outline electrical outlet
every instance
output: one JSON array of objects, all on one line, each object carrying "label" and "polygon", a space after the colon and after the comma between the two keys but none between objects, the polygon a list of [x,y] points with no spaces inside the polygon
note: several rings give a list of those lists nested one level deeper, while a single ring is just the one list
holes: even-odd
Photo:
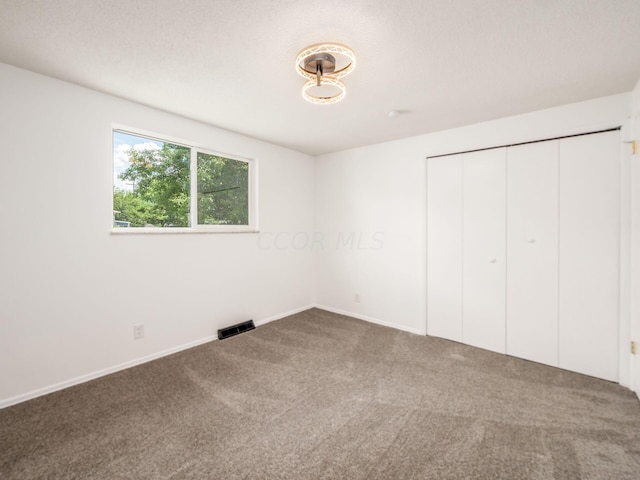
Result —
[{"label": "electrical outlet", "polygon": [[355,293],[355,294],[354,298],[356,303],[360,303],[361,300],[360,293]]},{"label": "electrical outlet", "polygon": [[144,324],[137,324],[133,326],[134,330],[134,340],[142,339],[144,336]]}]

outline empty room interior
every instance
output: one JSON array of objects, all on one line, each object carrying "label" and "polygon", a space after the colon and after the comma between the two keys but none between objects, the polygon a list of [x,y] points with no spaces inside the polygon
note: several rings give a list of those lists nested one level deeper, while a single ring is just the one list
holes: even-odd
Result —
[{"label": "empty room interior", "polygon": [[0,0],[0,124],[2,180],[0,195],[0,479],[640,479],[640,4],[637,0],[349,0],[187,0],[90,1]]}]

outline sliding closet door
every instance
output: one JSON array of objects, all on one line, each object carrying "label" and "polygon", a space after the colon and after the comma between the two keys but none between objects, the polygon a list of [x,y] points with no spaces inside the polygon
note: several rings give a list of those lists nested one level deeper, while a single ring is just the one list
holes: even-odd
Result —
[{"label": "sliding closet door", "polygon": [[614,381],[618,381],[618,309],[619,255],[619,186],[620,134],[616,131],[560,140],[560,194],[559,251],[560,255],[559,272],[559,367]]},{"label": "sliding closet door", "polygon": [[509,147],[507,156],[507,354],[554,366],[558,365],[558,140]]},{"label": "sliding closet door", "polygon": [[427,195],[428,199],[427,216],[427,237],[428,242],[427,259],[428,266],[427,275],[427,334],[461,342],[462,338],[462,155],[451,156],[429,159],[427,166]]},{"label": "sliding closet door", "polygon": [[463,162],[463,303],[463,342],[468,344],[505,354],[505,242],[506,148],[500,148],[465,154]]}]

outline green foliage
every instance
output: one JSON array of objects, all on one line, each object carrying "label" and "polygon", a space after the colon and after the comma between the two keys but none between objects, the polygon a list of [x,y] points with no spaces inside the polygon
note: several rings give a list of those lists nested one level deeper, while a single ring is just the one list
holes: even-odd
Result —
[{"label": "green foliage", "polygon": [[[190,149],[186,147],[165,143],[161,149],[130,150],[129,155],[130,166],[121,174],[120,179],[132,182],[134,186],[132,192],[114,191],[114,210],[119,211],[116,215],[116,220],[130,221],[132,226],[189,227]],[[122,207],[118,209],[117,202],[123,201]]]},{"label": "green foliage", "polygon": [[[188,227],[190,206],[190,148],[166,143],[159,149],[129,150],[129,159],[130,165],[119,177],[133,184],[133,192],[114,189],[113,202],[116,220],[131,222],[132,227],[152,226],[157,227]],[[248,163],[202,153],[198,153],[197,179],[198,185],[198,223],[204,225],[248,225]]]},{"label": "green foliage", "polygon": [[197,170],[198,182],[198,223],[205,225],[248,225],[248,163],[203,153],[198,153],[198,166]]},{"label": "green foliage", "polygon": [[119,190],[114,190],[113,199],[115,215],[115,220],[120,220],[130,222],[132,227],[142,227],[155,224],[160,225],[163,219],[161,214],[152,202],[145,200],[140,196],[130,192]]}]

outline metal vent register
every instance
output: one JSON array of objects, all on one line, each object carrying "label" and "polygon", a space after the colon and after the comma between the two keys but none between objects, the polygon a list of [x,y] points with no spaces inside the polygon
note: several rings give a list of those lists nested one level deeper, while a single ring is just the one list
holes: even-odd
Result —
[{"label": "metal vent register", "polygon": [[248,321],[244,322],[221,329],[218,330],[218,339],[222,340],[256,328],[252,319]]}]

